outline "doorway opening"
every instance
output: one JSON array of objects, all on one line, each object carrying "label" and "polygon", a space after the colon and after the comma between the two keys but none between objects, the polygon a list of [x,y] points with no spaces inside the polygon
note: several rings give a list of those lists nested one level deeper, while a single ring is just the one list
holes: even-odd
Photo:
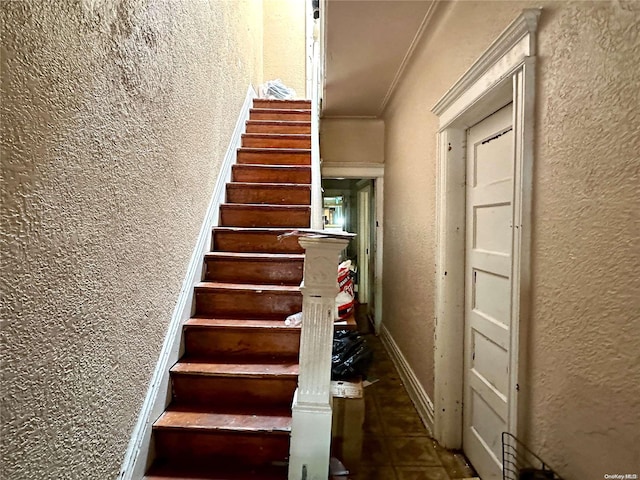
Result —
[{"label": "doorway opening", "polygon": [[377,298],[375,284],[377,238],[376,237],[376,179],[332,179],[324,178],[322,182],[323,194],[323,217],[325,230],[334,231],[346,231],[358,234],[342,254],[342,260],[351,260],[352,266],[355,276],[354,283],[356,298],[361,312],[364,312],[375,329],[375,321],[377,305]]}]

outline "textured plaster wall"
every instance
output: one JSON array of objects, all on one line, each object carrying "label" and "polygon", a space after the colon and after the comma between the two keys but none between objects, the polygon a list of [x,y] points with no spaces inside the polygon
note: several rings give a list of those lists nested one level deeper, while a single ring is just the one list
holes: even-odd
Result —
[{"label": "textured plaster wall", "polygon": [[610,472],[640,473],[640,191],[640,4],[636,2],[603,2],[590,5],[577,3],[549,10],[541,27],[537,156],[534,179],[533,321],[530,333],[531,365],[531,440],[572,479],[599,478]]},{"label": "textured plaster wall", "polygon": [[384,276],[383,280],[384,302],[384,323],[411,365],[429,396],[433,398],[434,297],[435,283],[436,134],[439,120],[429,110],[520,11],[520,7],[506,2],[492,3],[463,2],[440,5],[436,11],[430,34],[425,35],[383,116],[386,130],[385,143],[385,198],[384,209],[385,227]]},{"label": "textured plaster wall", "polygon": [[384,121],[377,119],[333,119],[329,118],[321,120],[321,155],[324,162],[352,163],[384,163]]},{"label": "textured plaster wall", "polygon": [[262,4],[255,1],[173,1],[145,0],[52,2],[34,1],[1,1],[2,43],[2,163],[0,248],[2,252],[1,309],[2,400],[0,477],[13,479],[107,479],[116,477],[147,388],[220,166],[249,83],[262,82]]},{"label": "textured plaster wall", "polygon": [[384,322],[431,397],[433,393],[433,358],[435,263],[435,195],[437,118],[429,112],[434,104],[524,7],[544,6],[539,35],[535,161],[533,183],[532,317],[528,335],[529,365],[527,422],[528,442],[568,480],[602,479],[605,473],[638,473],[640,462],[640,259],[638,236],[640,229],[640,89],[640,3],[623,1],[604,2],[457,2],[439,6],[431,33],[424,37],[384,116],[386,131],[385,156],[385,240]]},{"label": "textured plaster wall", "polygon": [[291,87],[296,91],[298,98],[308,98],[305,91],[306,85],[306,66],[305,7],[309,2],[301,0],[264,0],[264,80],[281,79],[286,86]]}]

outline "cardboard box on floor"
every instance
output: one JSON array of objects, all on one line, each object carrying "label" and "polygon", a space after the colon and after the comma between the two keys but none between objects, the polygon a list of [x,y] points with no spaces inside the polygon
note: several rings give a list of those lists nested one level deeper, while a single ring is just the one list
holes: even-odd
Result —
[{"label": "cardboard box on floor", "polygon": [[332,436],[332,455],[342,462],[351,474],[356,473],[359,467],[362,447],[365,409],[363,387],[361,379],[350,381],[331,381],[331,388],[333,403]]}]

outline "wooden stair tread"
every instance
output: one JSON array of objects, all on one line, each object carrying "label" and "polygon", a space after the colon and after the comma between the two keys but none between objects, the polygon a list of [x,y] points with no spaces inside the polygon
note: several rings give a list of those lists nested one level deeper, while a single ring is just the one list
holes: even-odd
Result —
[{"label": "wooden stair tread", "polygon": [[250,113],[276,113],[274,114],[281,113],[291,113],[305,115],[311,115],[311,109],[289,108],[277,108],[277,104],[276,106],[268,108],[254,107],[250,109]]},{"label": "wooden stair tread", "polygon": [[309,228],[273,227],[233,227],[217,226],[212,228],[214,231],[227,232],[237,232],[260,233],[272,233],[280,235],[291,234],[297,232],[305,233],[305,231],[309,231],[312,235],[315,231]]},{"label": "wooden stair tread", "polygon": [[[297,358],[286,362],[279,360],[274,361],[274,358],[248,358],[246,357],[241,359],[233,358],[237,361],[242,359],[242,363],[233,363],[207,358],[206,360],[186,359],[177,362],[169,371],[173,374],[206,376],[229,377],[262,378],[268,377],[271,378],[280,378],[297,377],[299,369],[297,362]],[[256,363],[247,363],[251,361]]]},{"label": "wooden stair tread", "polygon": [[273,253],[303,253],[304,249],[299,244],[296,236],[289,235],[298,229],[293,228],[279,227],[243,227],[217,226],[212,229],[213,245],[214,250],[219,251],[248,252]]},{"label": "wooden stair tread", "polygon": [[297,165],[310,167],[311,163],[311,150],[306,148],[291,148],[279,147],[271,145],[267,146],[246,146],[237,149],[237,156],[236,165]]},{"label": "wooden stair tread", "polygon": [[[306,127],[311,124],[311,120],[253,120],[251,119],[246,122],[246,125],[253,125],[276,126]],[[308,133],[303,135],[309,135]]]},{"label": "wooden stair tread", "polygon": [[[294,212],[298,213],[303,212],[311,211],[311,205],[302,203],[298,204],[259,203],[223,203],[220,207],[226,211],[237,210],[247,210],[258,209],[258,211],[279,213]],[[310,228],[307,226],[305,227],[297,227],[300,228]]]},{"label": "wooden stair tread", "polygon": [[311,184],[311,168],[309,164],[264,164],[251,162],[253,163],[237,163],[232,166],[232,177],[233,181],[249,183],[286,183]]},{"label": "wooden stair tread", "polygon": [[[288,133],[244,133],[241,137],[254,138],[277,139],[307,139],[311,137],[311,134]],[[282,122],[275,122],[278,123],[284,123]],[[267,120],[263,122],[268,122]],[[246,146],[242,148],[247,148]]]},{"label": "wooden stair tread", "polygon": [[254,106],[257,105],[283,105],[291,107],[298,106],[304,106],[307,110],[311,108],[311,99],[287,99],[265,98],[255,98],[253,101]]},{"label": "wooden stair tread", "polygon": [[250,108],[250,120],[260,120],[264,119],[269,120],[311,120],[311,110],[307,109],[289,108]]},{"label": "wooden stair tread", "polygon": [[267,283],[234,283],[230,278],[223,281],[207,281],[197,284],[195,288],[195,313],[199,316],[206,317],[245,318],[249,317],[268,318],[279,318],[283,320],[288,316],[300,311],[302,307],[302,295],[300,291],[299,283],[293,284],[276,285]]},{"label": "wooden stair tread", "polygon": [[237,152],[257,153],[269,155],[274,154],[311,154],[311,149],[298,148],[266,147],[240,147]]},{"label": "wooden stair tread", "polygon": [[298,253],[262,253],[213,251],[204,255],[205,268],[203,281],[207,281],[222,283],[230,282],[236,284],[285,285],[298,286],[302,283],[304,260],[304,254]]},{"label": "wooden stair tread", "polygon": [[195,288],[199,290],[219,290],[242,291],[271,292],[278,293],[278,292],[289,293],[296,293],[300,291],[300,286],[284,285],[254,284],[225,283],[223,282],[200,282],[196,284]]},{"label": "wooden stair tread", "polygon": [[239,182],[228,182],[227,185],[228,188],[244,188],[283,189],[301,189],[310,190],[311,188],[310,184],[283,183],[263,182],[265,183]]},{"label": "wooden stair tread", "polygon": [[247,133],[263,133],[284,132],[282,131],[289,132],[306,132],[299,135],[311,135],[311,120],[265,120],[267,119],[258,120],[254,119],[246,121]]},{"label": "wooden stair tread", "polygon": [[154,424],[154,429],[193,429],[211,432],[244,432],[281,433],[288,434],[291,430],[291,413],[282,409],[264,408],[262,412],[230,409],[222,412],[212,412],[200,411],[185,407],[174,407],[170,406]]},{"label": "wooden stair tread", "polygon": [[[292,172],[306,172],[311,170],[310,165],[298,164],[271,164],[249,163],[237,163],[232,166],[232,170],[244,170],[265,171],[275,171],[279,173]],[[307,185],[310,183],[298,183],[298,185]],[[240,183],[254,183],[252,182],[237,182]],[[266,183],[277,183],[275,182],[263,182]]]},{"label": "wooden stair tread", "polygon": [[296,228],[308,228],[310,225],[310,218],[311,208],[308,204],[288,205],[284,205],[269,203],[226,203],[220,206],[220,224],[224,226],[249,227],[273,227]]},{"label": "wooden stair tread", "polygon": [[228,182],[226,186],[226,203],[247,203],[287,205],[304,205],[309,206],[311,202],[311,186],[307,183],[289,183],[279,182],[274,178],[275,181],[265,182]]},{"label": "wooden stair tread", "polygon": [[310,165],[298,164],[262,164],[258,163],[254,164],[250,163],[238,164],[237,163],[232,166],[235,167],[249,167],[267,169],[278,169],[282,171],[298,170],[302,170],[311,169]]},{"label": "wooden stair tread", "polygon": [[233,227],[217,226],[213,227],[213,231],[223,232],[244,233],[270,233],[280,235],[291,234],[295,232],[303,232],[306,230],[302,228],[272,227]]},{"label": "wooden stair tread", "polygon": [[304,260],[305,256],[304,254],[287,253],[262,253],[240,252],[209,252],[205,254],[205,258],[221,258],[245,260],[257,260],[278,262],[283,261]]},{"label": "wooden stair tread", "polygon": [[286,465],[282,466],[259,466],[253,467],[239,464],[236,462],[226,465],[219,462],[208,462],[204,465],[193,464],[187,465],[182,463],[178,465],[166,464],[154,465],[145,476],[143,480],[286,480],[288,473]]},{"label": "wooden stair tread", "polygon": [[[299,330],[301,325],[291,326],[287,326],[282,319],[264,319],[266,318],[254,319],[231,318],[227,319],[203,317],[192,317],[183,324],[187,327],[231,328],[238,329],[265,329],[292,330]],[[357,329],[357,323],[353,314],[346,319],[338,322],[334,322],[334,329],[339,330],[344,329],[353,330]]]},{"label": "wooden stair tread", "polygon": [[255,319],[228,319],[218,318],[192,317],[184,323],[185,327],[190,328],[208,328],[243,329],[263,329],[292,330],[299,330],[301,326],[289,326],[285,324],[283,320]]},{"label": "wooden stair tread", "polygon": [[221,207],[226,208],[232,208],[239,209],[248,207],[257,208],[265,210],[269,210],[269,209],[285,211],[290,210],[290,211],[301,210],[310,210],[310,206],[306,205],[291,205],[269,204],[246,204],[226,203],[221,205]]}]

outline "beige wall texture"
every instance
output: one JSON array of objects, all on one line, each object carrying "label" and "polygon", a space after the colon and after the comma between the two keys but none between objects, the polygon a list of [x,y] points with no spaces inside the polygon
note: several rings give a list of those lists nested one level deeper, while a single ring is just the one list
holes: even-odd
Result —
[{"label": "beige wall texture", "polygon": [[385,162],[385,200],[384,321],[429,395],[433,397],[433,371],[435,260],[435,196],[437,119],[429,110],[524,7],[544,6],[539,32],[536,150],[533,183],[532,324],[528,335],[530,396],[527,417],[528,443],[568,480],[602,479],[606,473],[639,473],[640,459],[640,247],[640,182],[640,3],[623,1],[599,2],[484,2],[461,1],[439,5],[430,32],[424,36],[383,117],[386,125]]},{"label": "beige wall texture", "polygon": [[1,297],[1,329],[2,380],[0,477],[13,479],[108,479],[116,477],[149,383],[234,125],[249,84],[262,82],[262,6],[260,1],[177,1],[145,0],[52,2],[26,1],[1,1],[2,71]]},{"label": "beige wall texture", "polygon": [[295,0],[264,0],[264,81],[279,79],[287,86],[295,90],[298,98],[306,98],[306,29],[305,25],[306,5],[311,1]]},{"label": "beige wall texture", "polygon": [[384,121],[377,119],[348,119],[328,118],[321,120],[320,132],[321,150],[321,156],[324,162],[349,163],[384,163]]}]

